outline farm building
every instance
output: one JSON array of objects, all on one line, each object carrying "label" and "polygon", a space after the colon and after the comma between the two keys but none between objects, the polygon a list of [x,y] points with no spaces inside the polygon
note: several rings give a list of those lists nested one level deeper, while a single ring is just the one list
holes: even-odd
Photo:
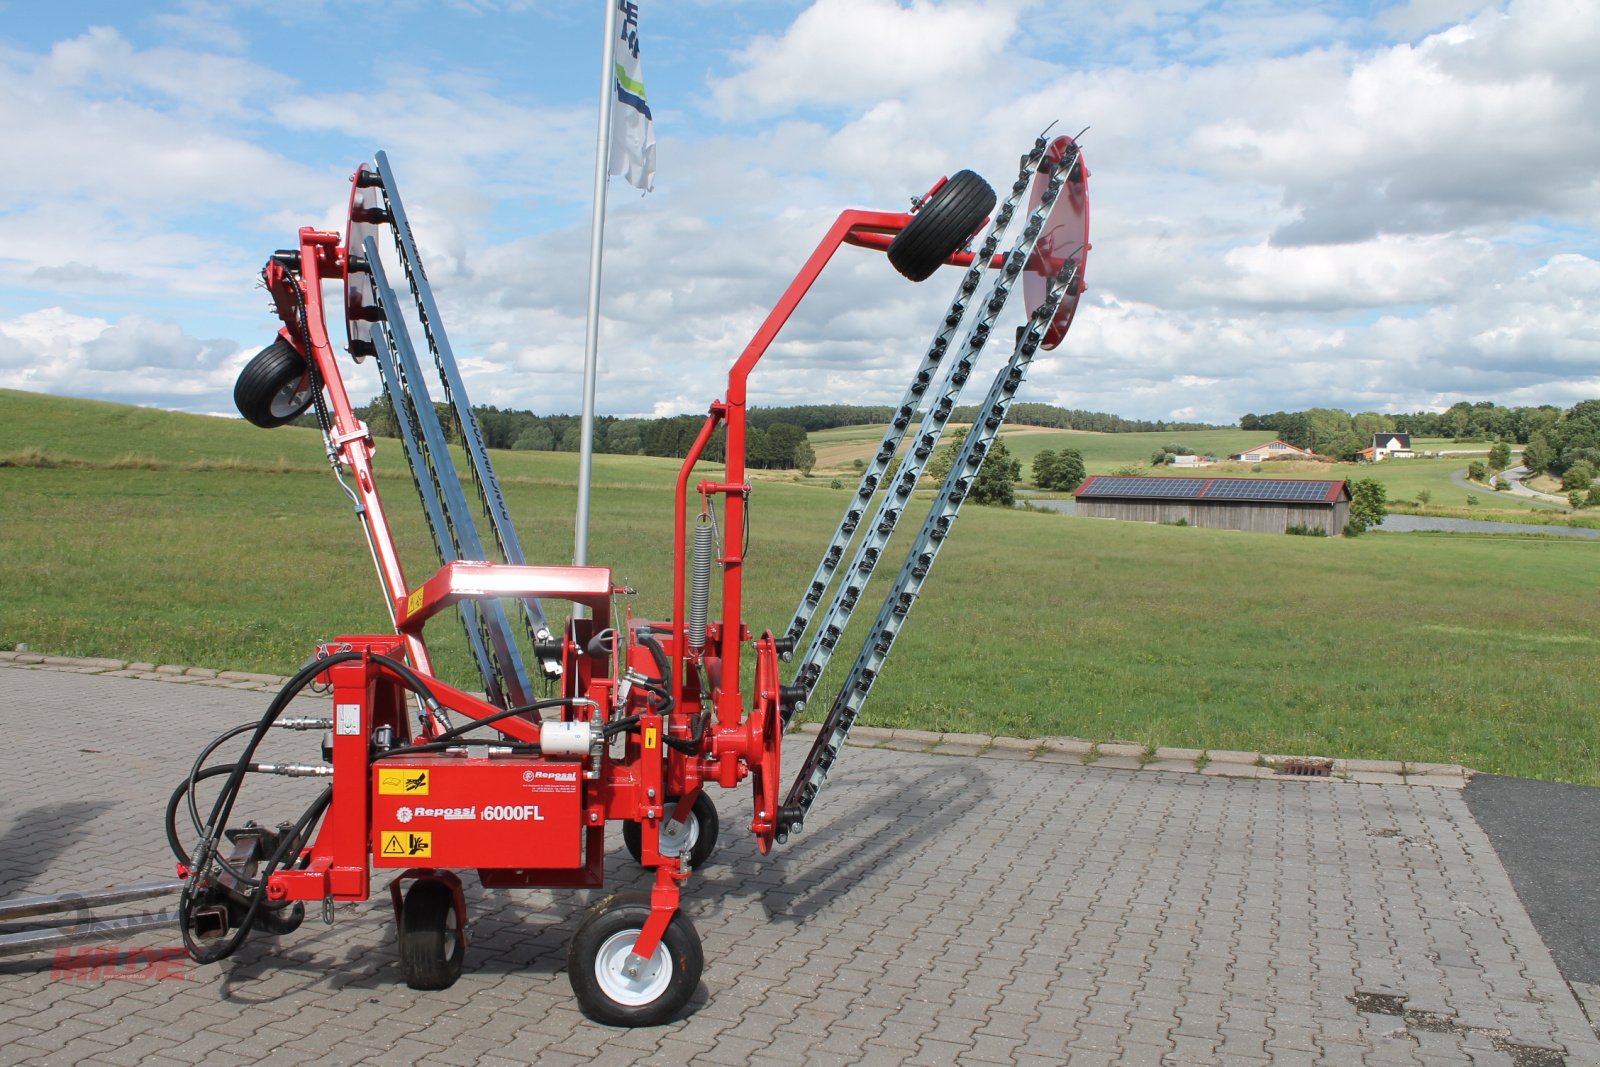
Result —
[{"label": "farm building", "polygon": [[1162,523],[1184,521],[1191,526],[1281,534],[1294,526],[1324,531],[1329,536],[1340,536],[1349,520],[1350,495],[1346,482],[1339,480],[1118,476],[1093,475],[1084,481],[1076,491],[1077,515]]},{"label": "farm building", "polygon": [[1268,460],[1312,460],[1318,458],[1314,452],[1292,445],[1278,438],[1270,442],[1230,455],[1231,460],[1247,462],[1260,462]]},{"label": "farm building", "polygon": [[1410,434],[1390,432],[1373,435],[1371,449],[1373,461],[1377,461],[1387,458],[1413,458],[1416,454],[1412,447]]}]

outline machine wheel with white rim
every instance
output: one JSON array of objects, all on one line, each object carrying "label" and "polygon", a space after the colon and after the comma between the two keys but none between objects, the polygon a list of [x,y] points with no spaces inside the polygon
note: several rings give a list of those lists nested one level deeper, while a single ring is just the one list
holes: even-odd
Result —
[{"label": "machine wheel with white rim", "polygon": [[251,359],[236,381],[234,396],[236,407],[248,421],[259,427],[271,428],[283,425],[299,417],[314,401],[314,392],[306,361],[290,343],[281,336]]},{"label": "machine wheel with white rim", "polygon": [[604,898],[589,909],[575,934],[568,953],[569,978],[582,1012],[594,1021],[613,1026],[632,1027],[660,1025],[670,1020],[687,1003],[697,987],[704,967],[701,940],[691,921],[681,912],[675,913],[655,953],[648,959],[630,963],[635,943],[650,914],[650,896],[643,893],[623,893]]},{"label": "machine wheel with white rim", "polygon": [[[663,856],[674,857],[687,852],[690,870],[699,870],[709,859],[718,841],[720,820],[715,804],[706,793],[702,792],[697,798],[680,834],[675,834],[670,820],[664,821],[659,848]],[[638,822],[624,822],[622,828],[623,841],[629,853],[636,862],[642,861],[642,827]]]}]

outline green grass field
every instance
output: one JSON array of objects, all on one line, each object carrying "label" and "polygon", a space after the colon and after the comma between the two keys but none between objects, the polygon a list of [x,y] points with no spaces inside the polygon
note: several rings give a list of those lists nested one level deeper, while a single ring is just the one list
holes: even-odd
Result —
[{"label": "green grass field", "polygon": [[[1591,543],[1394,535],[1328,540],[1139,525],[969,507],[958,524],[865,712],[865,723],[1033,736],[1066,735],[1167,745],[1464,763],[1482,770],[1600,785],[1600,731],[1587,703],[1600,643],[1594,590],[1600,547]],[[372,567],[348,502],[324,468],[317,434],[290,428],[263,432],[236,422],[0,392],[0,458],[42,453],[56,466],[0,465],[0,648],[24,641],[37,651],[289,672],[325,637],[388,629]],[[636,615],[663,617],[669,597],[673,461],[600,456],[596,468],[590,556],[638,589]],[[756,630],[785,624],[846,496],[821,484],[773,480],[757,487],[747,578],[747,619]],[[575,456],[514,452],[495,456],[530,559],[553,562],[571,559]],[[381,482],[413,584],[431,572],[431,557],[410,481],[398,474]],[[462,681],[459,627],[444,624],[429,633],[443,663]],[[400,464],[398,443],[383,442],[384,469]],[[815,707],[832,698],[826,678]]]},{"label": "green grass field", "polygon": [[[1227,463],[1203,469],[1212,476],[1345,479],[1370,478],[1383,484],[1396,511],[1510,522],[1540,522],[1600,528],[1600,514],[1576,514],[1484,488],[1467,489],[1452,480],[1477,456],[1461,455],[1432,459],[1393,460],[1375,464],[1279,462],[1257,464]],[[1270,431],[1215,430],[1112,434],[1013,426],[1001,435],[1009,451],[1023,463],[1023,486],[1030,484],[1033,459],[1043,450],[1075,449],[1082,454],[1089,474],[1102,474],[1133,468],[1146,475],[1192,476],[1192,471],[1176,468],[1155,469],[1150,462],[1155,450],[1175,445],[1222,458],[1270,440]],[[848,483],[855,474],[850,461],[872,457],[882,436],[880,427],[841,427],[809,435],[819,459],[813,477],[827,481],[837,476]],[[1417,439],[1418,450],[1469,448],[1446,440]],[[1427,492],[1428,504],[1420,504],[1417,494]]]}]

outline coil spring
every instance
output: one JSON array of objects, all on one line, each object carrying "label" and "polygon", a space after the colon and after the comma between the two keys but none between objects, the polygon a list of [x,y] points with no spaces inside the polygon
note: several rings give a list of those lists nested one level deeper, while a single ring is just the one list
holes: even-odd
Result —
[{"label": "coil spring", "polygon": [[715,538],[715,525],[709,514],[702,512],[696,524],[693,537],[690,599],[687,624],[687,635],[689,647],[697,652],[705,648],[711,565]]}]

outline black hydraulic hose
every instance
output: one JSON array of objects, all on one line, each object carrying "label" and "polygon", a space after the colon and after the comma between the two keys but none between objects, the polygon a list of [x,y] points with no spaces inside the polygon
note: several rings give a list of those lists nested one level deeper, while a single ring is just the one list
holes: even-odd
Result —
[{"label": "black hydraulic hose", "polygon": [[212,773],[202,775],[201,770],[207,758],[225,741],[256,728],[259,723],[246,723],[220,734],[201,752],[192,765],[187,781],[188,808],[192,824],[197,834],[204,835],[205,829],[200,819],[193,786],[203,777],[212,777],[219,768],[211,768]]},{"label": "black hydraulic hose", "polygon": [[[314,661],[301,668],[277,694],[257,724],[245,750],[233,765],[228,779],[214,802],[209,820],[201,832],[199,860],[191,874],[191,881],[197,880],[200,872],[213,858],[238,879],[242,874],[232,870],[225,861],[213,856],[219,827],[224,825],[233,808],[245,773],[252,764],[254,753],[272,725],[294,698],[319,674],[340,663],[362,659],[367,653],[351,650]],[[385,665],[395,663],[387,657],[373,656],[373,661],[386,661]],[[415,674],[405,667],[406,673]]]},{"label": "black hydraulic hose", "polygon": [[[430,717],[438,720],[443,712],[429,686],[410,666],[391,657],[352,650],[312,661],[295,674],[277,694],[259,722],[235,728],[213,741],[168,803],[168,841],[179,860],[190,865],[190,873],[179,899],[180,930],[187,952],[199,963],[215,962],[234,953],[248,935],[265,900],[269,878],[284,865],[285,857],[297,854],[332,801],[332,786],[325,789],[299,819],[254,879],[234,869],[218,854],[218,839],[238,797],[245,774],[260,770],[252,758],[268,731],[294,698],[320,674],[341,663],[365,659],[385,669],[424,700],[424,726]],[[207,869],[214,864],[250,890],[250,905],[238,927],[219,945],[203,945],[196,941],[188,919],[196,906],[195,898]],[[189,857],[176,835],[176,806],[185,794],[189,795],[192,819],[200,826],[193,790],[199,781],[226,774],[228,778],[212,807],[210,820],[202,827],[197,857]],[[378,754],[377,758],[444,749],[461,734],[511,716],[555,706],[570,706],[583,701],[573,698],[553,698],[514,708],[446,730],[431,741]],[[254,730],[241,755],[233,764],[202,768],[203,759],[227,739]]]},{"label": "black hydraulic hose", "polygon": [[657,666],[659,674],[657,680],[661,685],[666,685],[671,676],[671,669],[670,662],[653,629],[641,628],[638,631],[638,640],[650,653]]},{"label": "black hydraulic hose", "polygon": [[[213,766],[194,773],[179,783],[170,798],[166,810],[165,825],[167,841],[174,855],[180,863],[187,865],[191,864],[191,857],[182,844],[177,831],[177,818],[179,806],[187,797],[190,809],[194,811],[193,794],[195,785],[200,781],[233,772],[234,764]],[[203,835],[205,829],[196,822],[196,831]],[[254,772],[259,768],[253,764],[247,770]]]},{"label": "black hydraulic hose", "polygon": [[652,680],[637,677],[633,680],[633,684],[653,694],[658,698],[654,703],[658,713],[664,716],[669,714],[676,705],[668,688]]},{"label": "black hydraulic hose", "polygon": [[642,715],[635,714],[606,724],[602,730],[602,738],[609,739],[620,733],[630,730],[640,722]]},{"label": "black hydraulic hose", "polygon": [[[326,811],[332,799],[331,784],[317,798],[282,840],[262,869],[260,883],[251,894],[249,907],[236,929],[219,945],[203,945],[197,942],[187,921],[180,921],[180,932],[187,952],[196,962],[205,963],[216,962],[234,954],[253,928],[258,914],[266,898],[266,884],[271,875],[279,869],[290,852],[298,853],[302,842],[308,837],[312,828]],[[179,914],[186,919],[194,907],[195,879],[191,876],[180,895]]]},{"label": "black hydraulic hose", "polygon": [[[464,741],[454,739],[450,741],[438,741],[400,747],[373,754],[371,758],[372,762],[399,757],[437,752],[444,752],[465,745],[477,744],[490,745],[495,742],[470,740]],[[539,749],[536,744],[516,742],[505,746],[515,754],[522,755],[538,754]]]},{"label": "black hydraulic hose", "polygon": [[453,739],[471,730],[486,726],[507,718],[551,707],[568,706],[589,702],[581,698],[562,697],[545,699],[529,704],[507,709],[481,719],[477,719],[446,730],[434,738],[435,742]]},{"label": "black hydraulic hose", "polygon": [[[233,869],[218,853],[218,838],[236,802],[244,776],[254,768],[253,757],[262,740],[291,701],[320,674],[341,663],[367,659],[389,671],[422,697],[427,713],[432,715],[439,704],[425,682],[408,665],[387,656],[352,650],[312,661],[300,669],[281,689],[259,721],[240,758],[230,767],[214,768],[229,775],[213,805],[180,900],[181,928],[186,949],[197,962],[211,962],[233,953],[250,929],[265,893],[265,885],[287,847],[303,837],[300,830],[318,820],[332,798],[331,786],[305,813],[257,880]],[[219,949],[205,949],[195,943],[187,919],[194,906],[194,896],[208,868],[214,863],[242,883],[256,888],[252,904],[239,930]],[[191,790],[200,777],[194,773],[188,785]]]},{"label": "black hydraulic hose", "polygon": [[693,730],[688,738],[663,737],[663,743],[687,755],[693,755],[700,751],[703,740],[708,717],[704,712],[695,718]]}]

